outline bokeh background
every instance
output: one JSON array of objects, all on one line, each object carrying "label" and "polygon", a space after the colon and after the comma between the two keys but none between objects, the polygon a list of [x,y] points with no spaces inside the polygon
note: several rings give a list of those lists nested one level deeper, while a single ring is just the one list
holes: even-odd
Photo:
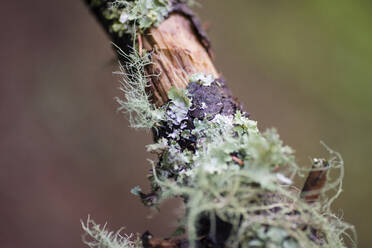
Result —
[{"label": "bokeh background", "polygon": [[[176,225],[177,201],[166,202],[158,214],[144,207],[129,191],[135,184],[148,189],[146,175],[150,167],[146,160],[150,155],[145,152],[145,145],[152,142],[149,133],[129,129],[127,119],[116,111],[117,106],[113,98],[119,94],[117,79],[111,72],[117,70],[117,64],[108,39],[81,1],[72,0],[58,1],[38,0],[30,1],[3,1],[0,10],[0,195],[0,247],[8,248],[29,247],[84,247],[81,241],[80,219],[86,219],[89,213],[98,223],[108,222],[110,228],[115,229],[125,225],[127,232],[143,232],[150,229],[155,235],[168,236]],[[217,66],[227,79],[231,89],[262,127],[277,127],[285,143],[296,149],[299,163],[310,167],[310,158],[326,154],[319,141],[323,141],[343,155],[346,167],[343,193],[334,206],[336,213],[356,226],[359,237],[359,247],[370,247],[372,240],[370,233],[372,202],[371,198],[372,92],[372,2],[364,0],[313,1],[259,0],[202,1],[203,8],[197,10],[204,21],[209,22],[209,33],[214,46]]]}]

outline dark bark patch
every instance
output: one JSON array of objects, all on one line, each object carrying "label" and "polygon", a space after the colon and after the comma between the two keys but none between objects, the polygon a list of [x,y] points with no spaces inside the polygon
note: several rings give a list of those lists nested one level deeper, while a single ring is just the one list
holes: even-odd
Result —
[{"label": "dark bark patch", "polygon": [[187,88],[189,93],[192,97],[192,105],[191,109],[189,113],[190,117],[193,118],[203,119],[206,117],[213,118],[217,114],[221,112],[223,108],[223,103],[222,99],[223,97],[221,89],[214,83],[210,86],[204,86],[198,83],[190,83]]}]

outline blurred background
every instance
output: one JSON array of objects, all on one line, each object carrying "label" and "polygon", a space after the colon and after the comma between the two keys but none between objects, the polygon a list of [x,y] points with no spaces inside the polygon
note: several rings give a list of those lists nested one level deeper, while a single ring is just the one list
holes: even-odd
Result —
[{"label": "blurred background", "polygon": [[[99,224],[107,221],[112,230],[125,226],[127,232],[143,232],[150,229],[155,235],[168,236],[176,225],[177,201],[166,202],[158,214],[146,208],[128,191],[137,184],[148,190],[146,175],[150,167],[146,159],[151,157],[143,146],[152,142],[149,132],[129,130],[126,117],[116,112],[117,105],[112,98],[119,95],[117,79],[111,72],[117,70],[117,64],[108,39],[82,2],[74,0],[57,1],[35,0],[31,1],[4,1],[0,10],[1,27],[0,52],[0,246],[5,248],[32,247],[85,247],[81,242],[80,219],[86,219],[89,213]],[[372,118],[371,110],[372,98],[372,2],[364,0],[352,1],[344,0],[332,1],[240,0],[220,1],[202,1],[203,8],[197,9],[202,19],[210,24],[209,34],[214,46],[217,66],[227,79],[231,89],[259,124],[262,130],[268,127],[276,127],[285,143],[296,149],[298,163],[310,167],[310,157],[327,155],[320,144],[321,140],[343,155],[346,168],[343,193],[334,206],[335,213],[356,226],[359,237],[359,247],[370,247],[372,240],[370,233],[372,198],[371,176]]]}]

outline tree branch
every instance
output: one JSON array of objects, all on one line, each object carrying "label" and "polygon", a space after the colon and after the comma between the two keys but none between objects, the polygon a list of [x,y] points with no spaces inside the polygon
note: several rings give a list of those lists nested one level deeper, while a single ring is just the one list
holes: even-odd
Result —
[{"label": "tree branch", "polygon": [[[84,0],[119,50],[118,54],[122,62],[123,88],[127,102],[120,102],[129,113],[135,112],[142,128],[150,121],[156,144],[148,146],[148,150],[157,154],[159,159],[149,177],[153,190],[147,195],[138,187],[132,190],[147,205],[155,205],[168,196],[182,196],[186,205],[186,215],[182,227],[188,231],[188,240],[165,240],[153,238],[149,232],[142,235],[142,246],[147,247],[324,247],[344,247],[343,232],[353,227],[334,218],[334,214],[308,204],[318,200],[318,194],[305,195],[314,190],[321,190],[327,181],[323,168],[311,172],[301,194],[305,201],[289,189],[297,168],[291,148],[283,145],[276,132],[270,130],[264,133],[258,131],[256,122],[249,119],[229,90],[214,65],[210,43],[198,20],[181,0],[160,0],[154,1],[136,0],[128,1]],[[336,162],[327,164],[327,170],[340,168]]]}]

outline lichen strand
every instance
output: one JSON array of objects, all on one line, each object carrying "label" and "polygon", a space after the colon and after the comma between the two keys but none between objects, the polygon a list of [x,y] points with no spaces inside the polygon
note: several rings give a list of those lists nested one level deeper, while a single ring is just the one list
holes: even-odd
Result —
[{"label": "lichen strand", "polygon": [[165,113],[162,108],[158,108],[148,100],[151,96],[147,89],[149,86],[149,78],[154,75],[145,75],[145,67],[151,64],[148,53],[145,51],[143,55],[140,55],[135,49],[128,55],[118,48],[117,52],[126,62],[124,66],[120,63],[120,71],[115,73],[121,76],[121,85],[119,89],[123,92],[125,98],[115,97],[120,106],[117,110],[129,114],[130,126],[134,128],[155,128],[164,117]]},{"label": "lichen strand", "polygon": [[85,224],[82,220],[81,223],[82,227],[85,232],[83,236],[83,242],[91,248],[139,248],[143,247],[142,243],[138,236],[132,234],[128,235],[124,234],[120,234],[123,228],[115,232],[107,231],[106,224],[102,226],[98,224],[96,224],[89,216]]},{"label": "lichen strand", "polygon": [[[180,228],[188,231],[190,245],[221,247],[345,247],[344,240],[346,230],[354,231],[352,226],[343,222],[331,213],[329,206],[333,200],[328,202],[325,196],[326,191],[337,188],[340,192],[339,178],[334,182],[327,182],[331,186],[320,192],[324,200],[311,205],[301,199],[298,192],[294,192],[292,180],[299,169],[295,162],[292,149],[283,145],[275,129],[260,133],[256,122],[249,119],[232,98],[221,79],[212,80],[206,75],[192,75],[189,86],[184,90],[172,89],[169,93],[169,102],[165,105],[166,112],[164,118],[154,133],[156,143],[147,147],[148,151],[159,154],[159,162],[155,165],[151,176],[152,190],[151,194],[144,194],[137,187],[135,191],[147,205],[155,205],[165,198],[181,196],[185,201],[187,211],[186,216],[182,219]],[[343,170],[343,165],[338,154],[334,153],[328,162],[330,170]]]}]

